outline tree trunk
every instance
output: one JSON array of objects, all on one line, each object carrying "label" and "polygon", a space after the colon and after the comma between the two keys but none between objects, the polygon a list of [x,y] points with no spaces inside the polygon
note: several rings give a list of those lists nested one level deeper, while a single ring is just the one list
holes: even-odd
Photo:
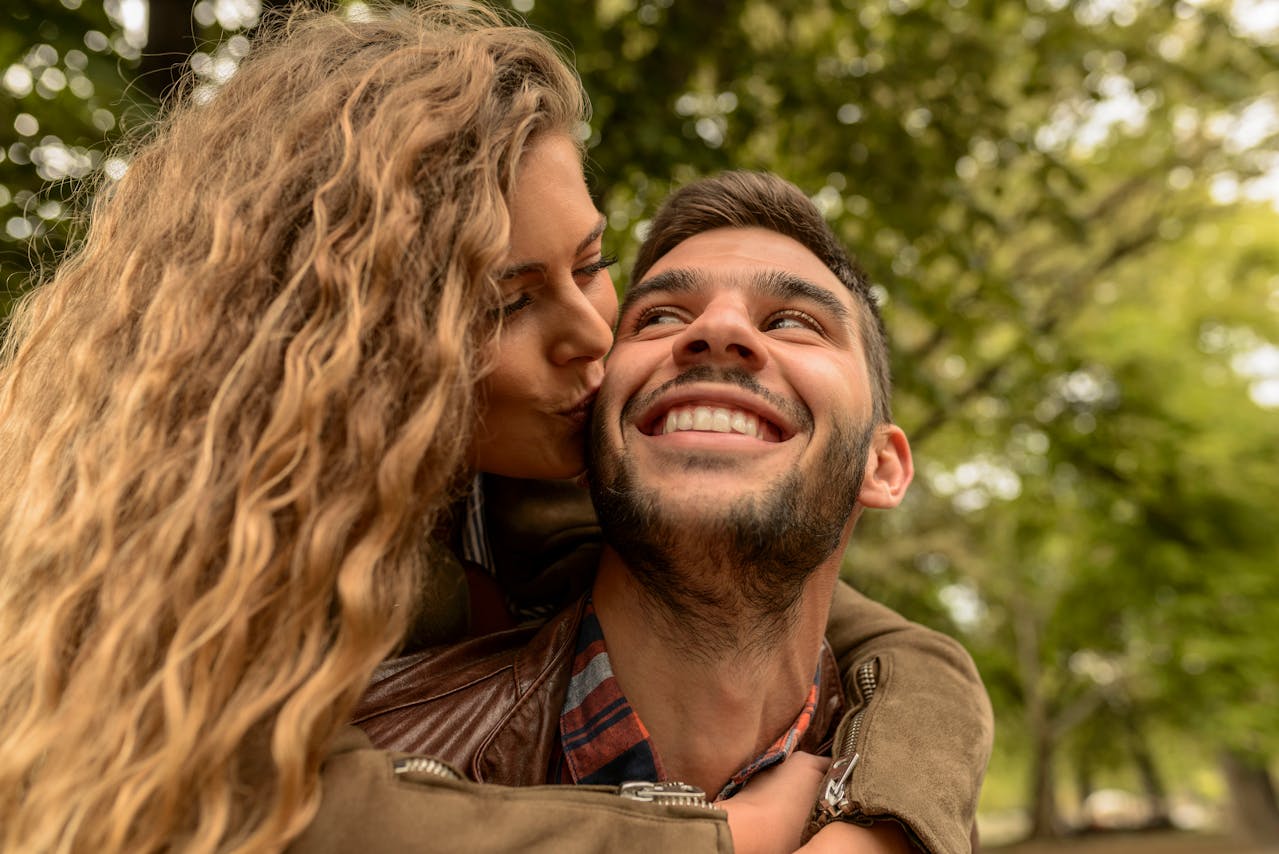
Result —
[{"label": "tree trunk", "polygon": [[1257,845],[1268,846],[1279,845],[1279,808],[1273,782],[1264,764],[1246,754],[1236,751],[1224,751],[1221,755],[1221,767],[1230,792],[1235,834]]},{"label": "tree trunk", "polygon": [[1075,761],[1075,777],[1076,795],[1080,809],[1080,816],[1084,828],[1092,826],[1093,818],[1089,809],[1089,799],[1095,790],[1094,773],[1094,764],[1087,750],[1080,751]]},{"label": "tree trunk", "polygon": [[1032,804],[1030,838],[1053,838],[1061,835],[1062,828],[1057,808],[1055,778],[1055,754],[1052,736],[1047,727],[1043,727],[1033,735],[1032,776]]},{"label": "tree trunk", "polygon": [[148,38],[137,71],[138,83],[159,101],[171,96],[186,70],[188,61],[197,44],[192,12],[194,4],[191,0],[150,0]]},{"label": "tree trunk", "polygon": [[1167,828],[1172,827],[1166,788],[1163,783],[1147,741],[1134,715],[1126,714],[1123,718],[1123,723],[1127,736],[1130,752],[1137,769],[1146,798],[1149,812],[1148,828]]},{"label": "tree trunk", "polygon": [[1062,830],[1057,810],[1054,773],[1055,734],[1046,700],[1042,692],[1042,673],[1039,660],[1039,628],[1031,608],[1021,603],[1014,611],[1013,629],[1019,664],[1019,674],[1024,690],[1025,717],[1032,746],[1031,769],[1031,838],[1049,838],[1059,836]]}]

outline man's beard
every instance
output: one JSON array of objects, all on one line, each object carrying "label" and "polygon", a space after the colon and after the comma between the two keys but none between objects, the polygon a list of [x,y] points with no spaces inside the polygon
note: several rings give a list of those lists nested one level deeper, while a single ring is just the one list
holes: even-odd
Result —
[{"label": "man's beard", "polygon": [[[830,442],[810,471],[792,469],[761,493],[734,498],[717,512],[682,520],[670,513],[658,494],[640,483],[632,461],[607,444],[605,428],[597,407],[591,442],[591,494],[605,537],[668,625],[682,627],[686,638],[695,636],[704,652],[767,644],[779,638],[793,619],[794,609],[812,572],[838,548],[844,528],[855,509],[873,429],[869,424],[836,424]],[[621,421],[673,386],[710,380],[743,387],[785,407],[796,422],[811,430],[812,415],[762,389],[752,375],[739,369],[719,372],[701,365],[622,409]],[[685,470],[691,479],[701,471],[731,467],[735,462],[722,456],[693,456],[686,461]],[[747,637],[737,629],[745,624],[751,627]]]}]

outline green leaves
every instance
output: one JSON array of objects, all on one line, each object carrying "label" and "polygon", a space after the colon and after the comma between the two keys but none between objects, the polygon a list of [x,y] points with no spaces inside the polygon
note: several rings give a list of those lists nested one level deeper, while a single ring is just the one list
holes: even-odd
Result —
[{"label": "green leaves", "polygon": [[[1267,375],[1241,372],[1241,358],[1279,340],[1279,218],[1267,202],[1248,203],[1254,180],[1279,164],[1278,40],[1231,17],[1231,3],[858,0],[705,0],[521,0],[530,24],[556,36],[571,53],[594,103],[588,167],[625,271],[651,212],[673,184],[729,167],[776,170],[811,194],[879,286],[894,345],[897,415],[916,447],[920,475],[904,508],[863,521],[848,561],[848,575],[874,595],[964,637],[980,661],[1006,725],[1028,708],[1095,713],[1104,734],[1110,701],[1140,703],[1143,721],[1201,729],[1199,738],[1239,745],[1274,713],[1242,711],[1236,697],[1279,682],[1272,567],[1279,543],[1273,512],[1279,492],[1279,414],[1255,402]],[[95,0],[72,11],[48,1],[40,14],[9,10],[0,21],[0,67],[58,68],[68,83],[49,97],[0,87],[0,272],[11,285],[63,237],[75,184],[46,180],[24,157],[50,135],[100,168],[111,117],[146,108],[111,41],[121,34]],[[20,112],[39,124],[35,134],[13,130]],[[1184,713],[1188,691],[1207,713],[1192,719]],[[3,230],[15,216],[29,224],[30,237]],[[44,66],[29,54],[41,44],[57,55]],[[93,84],[83,98],[69,83],[77,73]],[[1106,704],[1091,703],[1104,670]]]}]

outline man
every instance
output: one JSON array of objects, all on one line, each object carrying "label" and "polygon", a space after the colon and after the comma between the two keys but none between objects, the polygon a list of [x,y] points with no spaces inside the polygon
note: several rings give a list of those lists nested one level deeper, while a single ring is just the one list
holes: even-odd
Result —
[{"label": "man", "polygon": [[[912,708],[912,700],[933,691],[971,698],[972,665],[954,644],[915,626],[894,638],[908,623],[861,600],[863,635],[854,696],[846,696],[824,634],[845,547],[863,507],[890,508],[899,504],[914,473],[907,438],[891,420],[887,350],[882,323],[866,282],[803,193],[772,175],[730,173],[685,187],[665,203],[640,253],[594,416],[591,491],[607,541],[590,595],[552,620],[513,654],[511,636],[490,638],[396,664],[370,689],[357,720],[379,745],[430,753],[462,767],[475,779],[518,784],[553,782],[618,785],[630,780],[683,781],[668,798],[693,788],[721,801],[796,750],[834,754],[809,831],[837,818],[872,823],[881,850],[903,850],[903,831],[929,851],[967,851],[976,795],[990,747],[989,708],[955,709],[954,721]],[[877,736],[895,720],[913,731],[894,740]],[[917,666],[930,655],[948,667]]]}]

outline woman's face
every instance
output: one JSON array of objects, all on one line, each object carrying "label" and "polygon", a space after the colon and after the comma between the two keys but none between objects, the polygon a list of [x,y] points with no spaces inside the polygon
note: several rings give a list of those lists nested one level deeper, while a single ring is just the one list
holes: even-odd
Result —
[{"label": "woman's face", "polygon": [[602,256],[601,239],[605,221],[588,195],[577,147],[566,135],[550,134],[535,140],[522,158],[511,202],[511,242],[500,277],[504,317],[495,369],[481,383],[482,414],[472,458],[478,471],[523,478],[566,478],[584,471],[584,441],[591,406],[603,375],[603,359],[611,345],[618,304],[608,267],[612,260]]}]

